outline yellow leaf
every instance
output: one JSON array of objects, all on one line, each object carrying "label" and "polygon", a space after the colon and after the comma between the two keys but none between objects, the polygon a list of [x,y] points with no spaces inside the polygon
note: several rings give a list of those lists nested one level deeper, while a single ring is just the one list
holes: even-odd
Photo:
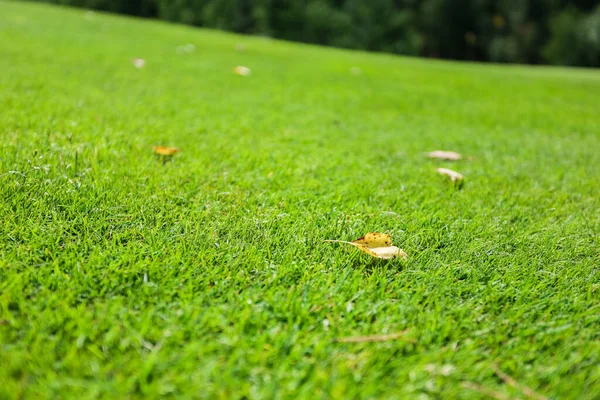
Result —
[{"label": "yellow leaf", "polygon": [[503,16],[501,15],[495,15],[493,18],[493,22],[494,26],[498,29],[502,29],[505,25],[505,20]]},{"label": "yellow leaf", "polygon": [[360,238],[353,241],[353,243],[366,246],[370,248],[384,247],[391,246],[391,238],[389,234],[386,234],[374,232],[370,232]]},{"label": "yellow leaf", "polygon": [[154,146],[153,149],[154,153],[161,156],[171,156],[179,152],[179,149],[175,147],[161,146]]},{"label": "yellow leaf", "polygon": [[461,154],[451,151],[446,151],[436,150],[438,151],[433,151],[425,154],[430,158],[434,158],[438,159],[456,161],[461,159],[462,158]]},{"label": "yellow leaf", "polygon": [[355,247],[364,252],[376,258],[385,259],[392,259],[398,257],[405,259],[409,256],[404,251],[393,245],[392,247],[390,235],[374,232],[370,232],[364,236],[351,242],[338,240],[325,240],[325,242],[334,242],[348,244]]},{"label": "yellow leaf", "polygon": [[242,76],[247,76],[251,74],[251,70],[247,67],[243,66],[236,66],[233,70],[235,74]]}]

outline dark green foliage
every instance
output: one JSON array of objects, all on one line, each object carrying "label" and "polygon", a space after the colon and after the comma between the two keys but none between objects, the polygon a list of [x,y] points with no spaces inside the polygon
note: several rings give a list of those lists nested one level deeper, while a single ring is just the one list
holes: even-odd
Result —
[{"label": "dark green foliage", "polygon": [[553,64],[570,65],[595,66],[600,65],[600,6],[598,6],[593,13],[587,14],[582,13],[573,8],[569,8],[551,19],[550,25],[550,29],[552,33],[551,39],[545,47],[543,53],[547,60]]},{"label": "dark green foliage", "polygon": [[243,33],[262,35],[296,41],[341,47],[441,58],[516,63],[600,66],[600,8],[593,9],[597,2],[589,0],[397,0],[122,0],[41,0],[46,2],[163,19],[170,21]]}]

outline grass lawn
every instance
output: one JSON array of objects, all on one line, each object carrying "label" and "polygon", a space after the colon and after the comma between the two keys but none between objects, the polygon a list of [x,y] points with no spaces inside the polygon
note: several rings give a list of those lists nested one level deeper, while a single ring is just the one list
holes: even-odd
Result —
[{"label": "grass lawn", "polygon": [[[0,2],[0,398],[151,398],[161,396],[234,399],[319,398],[485,398],[596,398],[600,392],[600,112],[600,70],[466,64],[337,50],[29,3]],[[408,260],[376,261],[349,246],[322,242],[326,239],[353,240],[370,231],[385,232],[408,254]],[[456,162],[427,159],[422,153],[438,149],[459,151],[466,158]],[[435,172],[437,167],[452,168],[466,177],[461,191]],[[153,145],[174,145],[182,150],[164,165],[152,153]],[[405,332],[402,336],[381,341],[348,343],[339,338]],[[249,67],[253,73],[245,78],[231,72],[237,64]],[[518,389],[501,371],[540,395]],[[131,64],[134,57],[146,60],[143,69]]]}]

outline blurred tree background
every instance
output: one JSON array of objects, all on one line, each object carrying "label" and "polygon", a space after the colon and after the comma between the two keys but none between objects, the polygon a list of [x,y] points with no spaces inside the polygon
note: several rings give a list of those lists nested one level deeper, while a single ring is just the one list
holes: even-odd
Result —
[{"label": "blurred tree background", "polygon": [[241,33],[259,35],[317,44],[428,57],[512,63],[549,64],[594,67],[600,66],[600,2],[596,0],[323,0],[41,0],[46,2],[154,18]]}]

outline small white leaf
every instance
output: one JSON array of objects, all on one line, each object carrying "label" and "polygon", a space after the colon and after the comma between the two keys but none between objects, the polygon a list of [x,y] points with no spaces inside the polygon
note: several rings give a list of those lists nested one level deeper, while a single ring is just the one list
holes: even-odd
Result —
[{"label": "small white leaf", "polygon": [[145,65],[145,60],[140,58],[135,58],[131,60],[132,64],[137,68],[143,68]]},{"label": "small white leaf", "polygon": [[396,246],[390,246],[388,247],[384,247],[370,248],[369,250],[377,257],[383,259],[391,259],[395,258],[399,256],[406,260],[407,254]]},{"label": "small white leaf", "polygon": [[442,175],[448,176],[452,182],[458,182],[463,180],[463,175],[455,171],[445,168],[437,168],[437,172]]},{"label": "small white leaf", "polygon": [[438,159],[456,161],[461,159],[463,157],[459,153],[451,151],[446,151],[436,150],[438,151],[433,151],[425,154],[430,158],[434,158]]}]

